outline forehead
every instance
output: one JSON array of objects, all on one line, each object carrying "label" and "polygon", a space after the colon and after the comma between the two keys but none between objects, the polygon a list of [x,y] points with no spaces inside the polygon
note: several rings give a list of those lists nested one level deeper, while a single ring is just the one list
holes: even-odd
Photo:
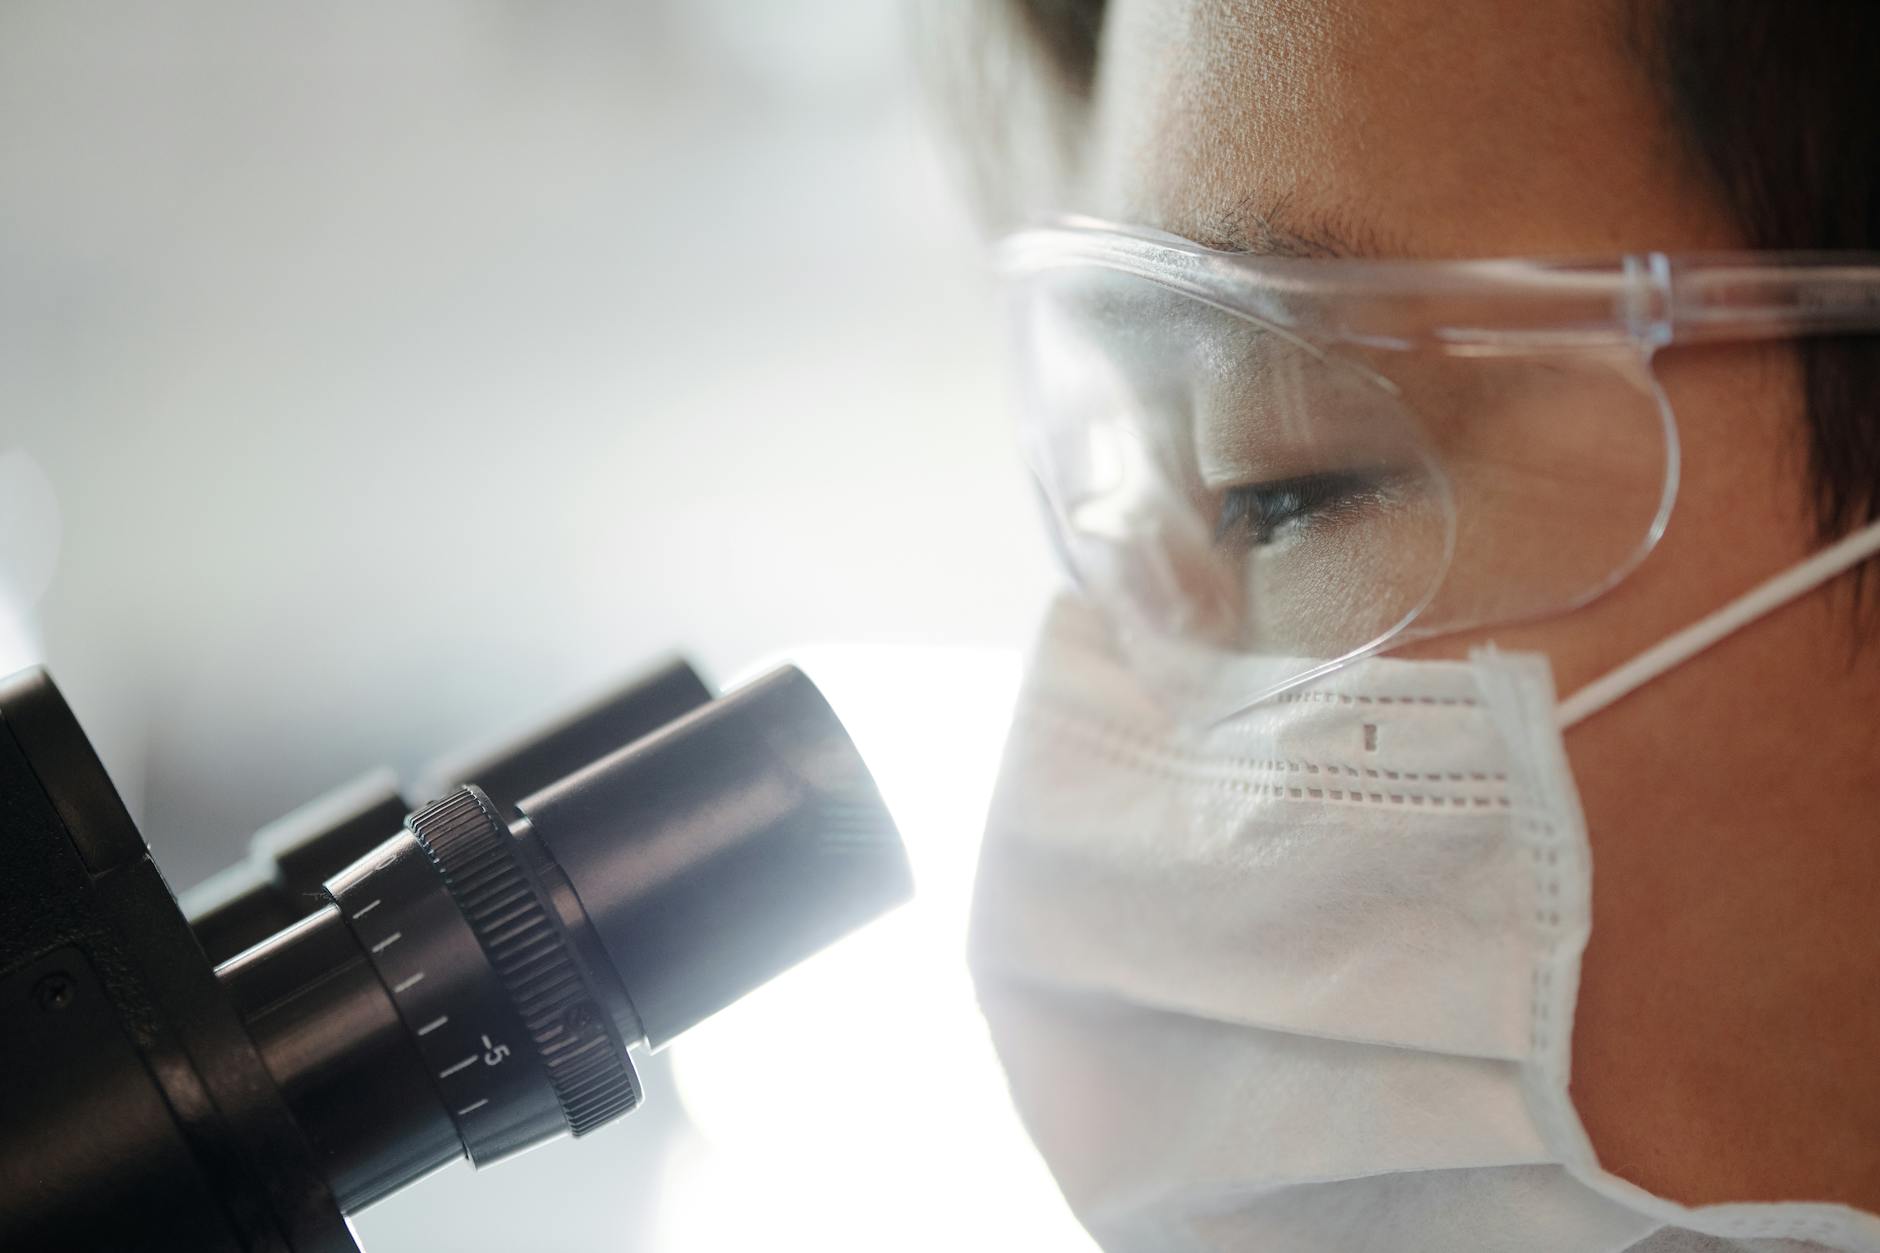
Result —
[{"label": "forehead", "polygon": [[1615,251],[1650,246],[1724,246],[1675,160],[1647,73],[1626,50],[1618,0],[1116,0],[1106,33],[1097,89],[1085,206],[1100,214],[1158,225],[1213,243],[1241,242],[1272,218],[1304,235],[1339,235],[1362,251],[1432,256]]}]

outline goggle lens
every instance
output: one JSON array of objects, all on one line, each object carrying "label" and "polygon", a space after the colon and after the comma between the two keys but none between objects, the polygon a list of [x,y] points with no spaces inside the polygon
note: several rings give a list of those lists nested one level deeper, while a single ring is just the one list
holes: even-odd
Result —
[{"label": "goggle lens", "polygon": [[1134,644],[1183,688],[1239,708],[1389,642],[1561,611],[1596,595],[1642,558],[1662,524],[1675,464],[1667,417],[1649,372],[1636,356],[1464,356],[1312,344],[1275,320],[1224,307],[1133,273],[1085,264],[1038,270],[1014,282],[1029,452],[1075,576]]}]

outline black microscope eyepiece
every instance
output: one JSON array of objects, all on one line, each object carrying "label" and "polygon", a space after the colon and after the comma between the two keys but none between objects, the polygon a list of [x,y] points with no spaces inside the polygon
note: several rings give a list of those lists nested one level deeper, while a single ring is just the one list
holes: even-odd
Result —
[{"label": "black microscope eyepiece", "polygon": [[798,669],[786,666],[518,802],[520,814],[551,863],[566,875],[630,1000],[645,1041],[655,1049],[904,898],[912,891],[902,846],[862,759],[822,695]]},{"label": "black microscope eyepiece", "polygon": [[460,1154],[483,1164],[567,1130],[579,1135],[633,1108],[640,1096],[628,1048],[656,1047],[912,894],[911,876],[898,835],[862,759],[818,690],[789,666],[723,697],[511,804],[468,784],[415,812],[401,831],[328,880],[326,908],[221,966],[217,973],[320,1158],[342,1209],[355,1210]]}]

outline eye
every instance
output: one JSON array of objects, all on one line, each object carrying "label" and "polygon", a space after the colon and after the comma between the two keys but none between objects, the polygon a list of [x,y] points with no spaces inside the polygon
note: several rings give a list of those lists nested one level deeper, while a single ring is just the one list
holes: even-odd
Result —
[{"label": "eye", "polygon": [[1315,523],[1340,519],[1381,497],[1387,488],[1380,476],[1350,472],[1323,472],[1252,484],[1232,486],[1222,490],[1215,529],[1215,541],[1264,548]]}]

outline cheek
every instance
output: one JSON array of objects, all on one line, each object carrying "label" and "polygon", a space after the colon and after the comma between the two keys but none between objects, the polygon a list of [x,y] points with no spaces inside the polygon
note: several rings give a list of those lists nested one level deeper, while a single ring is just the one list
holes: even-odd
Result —
[{"label": "cheek", "polygon": [[[1582,609],[1530,622],[1469,632],[1404,647],[1399,656],[1461,659],[1473,647],[1491,643],[1505,650],[1539,652],[1550,658],[1559,694],[1566,695],[1722,607],[1757,584],[1804,558],[1816,548],[1804,487],[1805,457],[1799,383],[1792,354],[1783,348],[1760,349],[1739,346],[1662,352],[1654,369],[1671,405],[1681,451],[1680,482],[1664,536],[1642,564],[1614,588]],[[1631,700],[1649,700],[1649,687]]]}]

